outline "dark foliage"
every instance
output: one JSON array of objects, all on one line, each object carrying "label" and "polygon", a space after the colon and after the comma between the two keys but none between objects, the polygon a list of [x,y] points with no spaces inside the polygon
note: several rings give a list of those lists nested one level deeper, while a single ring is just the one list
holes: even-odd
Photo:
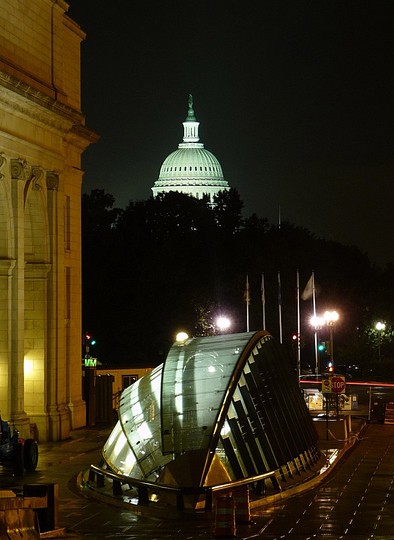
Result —
[{"label": "dark foliage", "polygon": [[[100,190],[94,190],[82,199],[83,283],[83,313],[84,329],[94,333],[97,340],[96,353],[102,361],[115,364],[146,363],[154,365],[164,360],[177,332],[182,329],[194,336],[214,332],[214,317],[219,313],[226,313],[232,319],[232,332],[246,331],[246,306],[244,298],[246,274],[250,283],[250,331],[262,328],[261,282],[264,273],[266,328],[275,336],[279,335],[278,312],[278,277],[281,284],[283,342],[291,348],[291,337],[297,330],[297,271],[301,293],[313,270],[319,293],[317,300],[319,311],[335,308],[342,315],[335,331],[337,353],[343,355],[343,361],[356,363],[362,349],[363,364],[367,364],[373,350],[364,334],[380,317],[392,321],[394,308],[393,268],[383,270],[373,267],[367,257],[356,248],[319,238],[306,229],[287,223],[277,227],[254,215],[243,220],[241,212],[243,204],[236,189],[218,194],[212,208],[206,199],[200,200],[176,192],[143,201],[132,202],[123,210],[113,208],[114,198]],[[311,301],[301,302],[303,356],[305,364],[313,360],[312,332],[309,323],[312,308]],[[392,350],[387,346],[386,357],[392,357]]]}]

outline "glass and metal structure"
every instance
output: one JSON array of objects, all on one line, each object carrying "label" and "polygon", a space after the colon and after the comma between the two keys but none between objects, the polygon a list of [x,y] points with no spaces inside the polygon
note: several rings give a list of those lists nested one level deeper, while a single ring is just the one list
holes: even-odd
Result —
[{"label": "glass and metal structure", "polygon": [[317,463],[320,457],[316,432],[298,385],[297,374],[283,349],[267,331],[245,333],[196,338],[174,344],[163,364],[125,390],[121,397],[118,422],[103,448],[103,456],[107,466],[116,473],[156,483],[177,486],[206,486],[250,477],[275,470],[278,482]]}]

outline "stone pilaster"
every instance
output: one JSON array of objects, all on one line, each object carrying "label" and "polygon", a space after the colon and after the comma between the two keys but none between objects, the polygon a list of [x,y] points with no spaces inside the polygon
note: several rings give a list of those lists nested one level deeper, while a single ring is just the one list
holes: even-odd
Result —
[{"label": "stone pilaster", "polygon": [[0,311],[0,415],[5,419],[10,419],[10,403],[9,390],[11,383],[11,372],[9,364],[9,359],[11,355],[11,323],[12,301],[12,276],[16,261],[14,260],[0,259],[0,296],[2,308]]},{"label": "stone pilaster", "polygon": [[26,432],[30,432],[29,421],[25,413],[24,400],[24,294],[24,237],[25,233],[24,216],[25,187],[31,176],[31,168],[26,161],[18,159],[11,159],[11,193],[13,213],[12,250],[15,263],[11,278],[11,326],[10,361],[9,368],[11,393],[10,398],[10,419],[24,436]]},{"label": "stone pilaster", "polygon": [[64,222],[63,195],[58,191],[59,183],[59,177],[56,172],[52,171],[46,174],[47,190],[47,206],[50,246],[50,259],[52,263],[52,267],[48,277],[48,350],[48,394],[49,436],[51,440],[58,440],[66,438],[69,434],[71,427],[71,414],[67,402],[66,382],[68,369],[66,358],[66,329],[64,325],[66,306],[66,289],[64,263]]}]

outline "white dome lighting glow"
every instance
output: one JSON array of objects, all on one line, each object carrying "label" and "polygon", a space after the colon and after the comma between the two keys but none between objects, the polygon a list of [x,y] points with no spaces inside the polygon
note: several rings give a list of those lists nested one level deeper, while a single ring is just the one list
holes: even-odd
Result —
[{"label": "white dome lighting glow", "polygon": [[204,148],[204,144],[199,142],[198,128],[200,123],[196,121],[193,108],[193,97],[189,95],[187,119],[183,122],[184,130],[183,142],[178,145],[178,149],[170,154],[164,161],[161,167],[158,179],[152,188],[153,196],[156,197],[159,193],[175,191],[187,194],[200,199],[206,194],[213,203],[213,197],[220,191],[229,190],[229,184],[224,178],[220,163],[213,154]]}]

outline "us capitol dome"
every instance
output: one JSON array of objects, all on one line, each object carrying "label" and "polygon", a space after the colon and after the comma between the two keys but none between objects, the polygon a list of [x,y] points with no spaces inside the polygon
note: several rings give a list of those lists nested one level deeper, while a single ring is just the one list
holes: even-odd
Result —
[{"label": "us capitol dome", "polygon": [[198,132],[199,124],[196,120],[193,108],[193,98],[189,94],[187,119],[183,122],[184,131],[183,142],[178,145],[178,149],[170,154],[164,161],[161,167],[158,179],[152,188],[154,198],[160,193],[167,193],[171,191],[175,191],[187,194],[200,199],[206,194],[212,202],[213,198],[219,191],[228,190],[230,186],[224,178],[220,163],[213,154],[204,148],[204,144],[200,142]]}]

